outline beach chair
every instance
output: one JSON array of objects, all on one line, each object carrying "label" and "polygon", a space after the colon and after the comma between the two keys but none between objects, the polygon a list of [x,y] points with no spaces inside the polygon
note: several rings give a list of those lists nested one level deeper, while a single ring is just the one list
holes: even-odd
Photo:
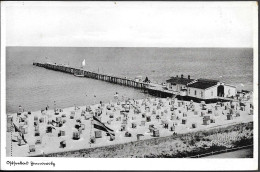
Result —
[{"label": "beach chair", "polygon": [[125,133],[125,137],[131,137],[133,135],[131,133],[127,132]]},{"label": "beach chair", "polygon": [[73,138],[72,136],[73,140],[79,140],[80,139],[80,135],[79,131],[75,131],[74,133],[73,131]]},{"label": "beach chair", "polygon": [[85,111],[83,110],[82,109],[81,116],[85,116]]},{"label": "beach chair", "polygon": [[129,105],[125,107],[125,112],[128,113],[129,113],[130,109],[130,106]]},{"label": "beach chair", "polygon": [[121,127],[120,131],[125,131],[126,127],[126,125],[121,125]]},{"label": "beach chair", "polygon": [[125,124],[126,126],[127,122],[127,118],[125,118],[122,120],[122,124]]},{"label": "beach chair", "polygon": [[141,121],[141,126],[145,126],[145,121]]},{"label": "beach chair", "polygon": [[210,123],[215,123],[215,119],[210,119]]},{"label": "beach chair", "polygon": [[102,138],[102,133],[99,129],[98,131],[95,131],[95,138]]},{"label": "beach chair", "polygon": [[167,129],[168,129],[169,125],[167,121],[165,121],[163,125],[164,128]]},{"label": "beach chair", "polygon": [[227,120],[233,120],[233,116],[230,114],[227,115]]},{"label": "beach chair", "polygon": [[137,141],[140,141],[140,138],[145,135],[141,134],[138,134],[136,135],[137,137]]},{"label": "beach chair", "polygon": [[203,119],[203,125],[209,125],[210,124],[210,120],[208,119]]},{"label": "beach chair", "polygon": [[60,148],[65,148],[66,146],[66,141],[64,140],[60,142]]},{"label": "beach chair", "polygon": [[36,151],[35,145],[29,145],[29,153],[32,153]]},{"label": "beach chair", "polygon": [[176,120],[176,115],[171,115],[171,120]]},{"label": "beach chair", "polygon": [[182,119],[182,124],[186,124],[187,123],[187,119]]},{"label": "beach chair", "polygon": [[39,122],[38,121],[34,121],[34,126],[38,126]]},{"label": "beach chair", "polygon": [[40,136],[40,132],[38,130],[36,131],[35,132],[35,136]]},{"label": "beach chair", "polygon": [[34,116],[34,121],[38,121],[38,116]]},{"label": "beach chair", "polygon": [[61,121],[61,117],[56,117],[56,122],[60,122]]},{"label": "beach chair", "polygon": [[170,127],[170,131],[175,131],[175,126],[174,125]]},{"label": "beach chair", "polygon": [[82,126],[79,124],[75,124],[75,128],[78,129]]},{"label": "beach chair", "polygon": [[47,126],[46,129],[46,133],[52,133],[52,127],[51,126]]},{"label": "beach chair", "polygon": [[83,129],[81,130],[85,130],[85,124],[80,124],[80,127]]},{"label": "beach chair", "polygon": [[40,123],[43,123],[44,122],[44,118],[42,116],[39,120]]},{"label": "beach chair", "polygon": [[151,134],[155,128],[154,125],[155,124],[150,124],[149,126],[149,130]]},{"label": "beach chair", "polygon": [[147,116],[146,118],[146,122],[151,122],[151,116]]},{"label": "beach chair", "polygon": [[111,135],[110,136],[110,141],[111,141],[115,140],[115,136]]},{"label": "beach chair", "polygon": [[74,119],[75,114],[71,114],[70,117],[70,119]]},{"label": "beach chair", "polygon": [[37,138],[35,142],[35,145],[40,144],[42,143],[42,139],[41,138]]},{"label": "beach chair", "polygon": [[114,118],[114,116],[115,115],[111,114],[110,113],[109,118]]},{"label": "beach chair", "polygon": [[96,142],[96,138],[95,137],[91,137],[90,139],[90,143],[92,143],[92,144]]},{"label": "beach chair", "polygon": [[58,134],[58,137],[65,136],[65,131],[64,130],[60,130]]},{"label": "beach chair", "polygon": [[153,137],[160,137],[160,134],[158,129],[154,129],[153,132]]},{"label": "beach chair", "polygon": [[192,123],[192,128],[197,128],[197,123]]},{"label": "beach chair", "polygon": [[150,107],[146,106],[145,109],[146,112],[150,112]]},{"label": "beach chair", "polygon": [[74,119],[75,115],[75,111],[71,111],[70,114],[70,119]]}]

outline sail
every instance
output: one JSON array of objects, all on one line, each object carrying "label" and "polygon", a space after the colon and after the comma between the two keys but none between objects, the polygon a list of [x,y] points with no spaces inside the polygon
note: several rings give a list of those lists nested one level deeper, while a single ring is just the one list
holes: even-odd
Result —
[{"label": "sail", "polygon": [[85,66],[85,58],[82,63],[82,66]]}]

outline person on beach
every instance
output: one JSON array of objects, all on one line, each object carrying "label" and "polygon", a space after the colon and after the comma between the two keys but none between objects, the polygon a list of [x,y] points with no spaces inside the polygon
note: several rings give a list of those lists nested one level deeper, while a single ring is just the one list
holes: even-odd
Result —
[{"label": "person on beach", "polygon": [[43,150],[40,151],[43,157],[45,156],[45,154]]}]

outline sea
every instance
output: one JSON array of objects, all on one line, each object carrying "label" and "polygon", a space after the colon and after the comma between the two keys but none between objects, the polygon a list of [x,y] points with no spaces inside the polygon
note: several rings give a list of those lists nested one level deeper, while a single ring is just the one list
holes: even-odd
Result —
[{"label": "sea", "polygon": [[132,99],[140,99],[150,96],[140,90],[88,78],[83,78],[60,72],[48,70],[44,68],[33,66],[33,62],[47,62],[61,64],[65,64],[74,67],[80,67],[84,58],[86,62],[84,69],[101,73],[130,78],[134,78],[138,76],[147,77],[153,82],[160,83],[164,82],[172,76],[183,74],[186,78],[189,74],[192,78],[196,78],[216,79],[226,83],[236,86],[238,90],[253,90],[253,48],[169,48],[115,47],[6,47],[6,109],[7,113],[17,113],[19,105],[26,111],[34,111],[42,109],[48,105],[51,108],[58,107],[63,108],[67,107],[88,105],[103,102],[114,101],[114,95],[117,91],[119,95],[119,99],[131,98]]}]

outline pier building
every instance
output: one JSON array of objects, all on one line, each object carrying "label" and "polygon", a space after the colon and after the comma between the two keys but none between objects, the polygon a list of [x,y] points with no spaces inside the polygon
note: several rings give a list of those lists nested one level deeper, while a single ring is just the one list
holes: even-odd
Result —
[{"label": "pier building", "polygon": [[175,76],[177,77],[172,77],[168,80],[166,81],[167,83],[167,89],[174,92],[179,95],[183,97],[187,97],[194,98],[200,100],[207,100],[218,99],[223,98],[221,99],[228,98],[233,98],[236,96],[237,92],[236,87],[217,80],[205,79],[191,79],[189,75],[187,78],[184,78],[182,74],[181,77]]},{"label": "pier building", "polygon": [[188,77],[189,78],[184,78],[183,75],[183,73],[180,78],[177,74],[176,77],[172,77],[168,80],[166,81],[167,83],[167,89],[172,91],[181,92],[187,90],[187,84],[191,83],[195,80],[193,79],[191,79],[189,74]]}]

